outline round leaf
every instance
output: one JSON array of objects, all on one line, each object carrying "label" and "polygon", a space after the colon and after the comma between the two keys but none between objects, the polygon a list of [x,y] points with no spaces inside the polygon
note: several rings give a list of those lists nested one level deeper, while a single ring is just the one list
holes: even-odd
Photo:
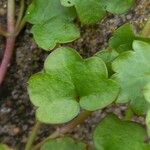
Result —
[{"label": "round leaf", "polygon": [[36,114],[38,120],[42,122],[49,123],[63,123],[71,120],[78,114],[79,110],[79,103],[82,108],[89,110],[95,110],[103,108],[112,103],[116,98],[118,94],[119,90],[117,83],[109,79],[108,80],[108,75],[106,66],[104,62],[100,58],[96,57],[92,57],[84,60],[76,51],[70,48],[58,48],[48,56],[46,60],[44,65],[44,69],[43,73],[39,73],[30,78],[29,83],[28,91],[29,91],[30,98],[33,104],[38,107]]},{"label": "round leaf", "polygon": [[119,119],[114,115],[108,115],[107,117],[102,120],[103,121],[99,123],[94,132],[94,143],[97,150],[146,150],[150,149],[150,145],[146,144],[145,143],[144,141],[146,137],[146,132],[142,126],[137,124],[137,123],[123,121]]},{"label": "round leaf", "polygon": [[72,139],[68,137],[64,137],[66,138],[61,138],[47,141],[41,148],[41,150],[86,150],[86,146],[85,144],[81,142],[77,142]]}]

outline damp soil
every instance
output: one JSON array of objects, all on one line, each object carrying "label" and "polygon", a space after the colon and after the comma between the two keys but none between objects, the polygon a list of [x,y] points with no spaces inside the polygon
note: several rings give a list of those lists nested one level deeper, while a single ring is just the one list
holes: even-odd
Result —
[{"label": "damp soil", "polygon": [[[3,84],[0,88],[0,142],[7,144],[17,150],[23,150],[29,133],[34,125],[35,119],[35,109],[30,102],[27,92],[27,82],[30,76],[35,73],[42,69],[43,63],[48,54],[48,53],[38,48],[34,41],[30,32],[31,25],[27,24],[18,37],[16,43],[13,57],[11,66],[9,68],[7,75]],[[111,36],[115,29],[125,23],[131,23],[135,28],[135,32],[140,32],[144,25],[150,15],[150,0],[137,0],[134,7],[127,13],[122,15],[116,16],[109,14],[107,16],[103,21],[96,24],[92,26],[83,26],[78,24],[81,30],[81,37],[73,43],[67,44],[62,45],[65,46],[69,46],[75,49],[85,58],[89,57],[101,50],[107,47],[107,41]],[[116,114],[120,117],[123,116],[126,109],[126,105],[120,105],[118,106],[110,106],[106,109],[94,112],[90,118],[83,124],[74,129],[71,135],[76,139],[82,139],[83,141],[87,141],[91,143],[92,136],[91,132],[92,132],[97,122],[98,122],[108,113],[112,112]],[[36,142],[41,141],[45,137],[51,133],[56,127],[44,125],[39,132],[37,137]],[[5,28],[6,26],[6,0],[0,0],[0,25]],[[5,47],[5,39],[2,37],[0,37],[0,61]],[[134,121],[144,123],[144,118],[135,116],[133,119]]]}]

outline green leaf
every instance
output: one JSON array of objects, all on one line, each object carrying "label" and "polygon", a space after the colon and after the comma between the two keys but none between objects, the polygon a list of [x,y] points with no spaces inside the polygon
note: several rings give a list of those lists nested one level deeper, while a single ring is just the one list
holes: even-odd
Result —
[{"label": "green leaf", "polygon": [[135,41],[135,35],[132,28],[130,24],[124,24],[124,25],[120,27],[115,31],[113,35],[110,39],[109,42],[109,46],[119,52],[128,51],[128,50],[132,50],[132,44],[134,39]]},{"label": "green leaf", "polygon": [[73,8],[68,8],[64,7],[60,4],[60,0],[44,0],[44,3],[43,0],[33,0],[31,4],[29,6],[26,13],[26,20],[31,23],[34,24],[42,24],[47,21],[55,17],[64,18],[71,20],[72,20],[76,17],[75,12]]},{"label": "green leaf", "polygon": [[3,144],[0,143],[0,150],[14,150],[10,148],[6,145],[4,144]]},{"label": "green leaf", "polygon": [[114,115],[109,115],[103,119],[102,122],[99,123],[94,132],[94,140],[95,148],[98,150],[146,150],[150,149],[150,145],[146,144],[145,143],[144,141],[146,137],[146,133],[143,127],[142,126],[132,122],[123,121],[119,119]]},{"label": "green leaf", "polygon": [[34,24],[31,30],[32,33],[36,42],[39,46],[40,47],[46,50],[51,50],[58,44],[70,42],[80,37],[80,34],[78,29],[73,23],[74,18],[75,20],[76,15],[75,10],[72,8],[67,8],[63,6],[60,4],[60,0],[45,0],[43,3],[43,0],[33,0],[33,1],[29,7],[26,14],[26,20],[31,23]]},{"label": "green leaf", "polygon": [[135,112],[139,114],[145,114],[147,110],[148,105],[146,101],[145,100],[143,93],[143,89],[145,86],[150,80],[150,54],[150,44],[140,41],[134,41],[133,43],[133,47],[134,51],[128,51],[120,54],[119,57],[116,58],[112,64],[112,66],[113,70],[117,73],[113,76],[113,79],[115,79],[121,87],[121,90],[117,100],[117,103],[123,103],[131,101],[130,102],[130,103]]},{"label": "green leaf", "polygon": [[97,57],[93,57],[86,59],[82,59],[80,55],[74,50],[70,48],[58,48],[48,56],[45,62],[44,67],[44,73],[39,73],[30,78],[29,83],[28,89],[31,101],[34,105],[38,107],[36,114],[39,121],[47,123],[61,123],[69,121],[75,117],[79,112],[79,104],[83,109],[90,110],[95,110],[103,108],[112,103],[116,98],[119,92],[119,88],[116,82],[108,78],[107,68],[104,63],[101,59]]},{"label": "green leaf", "polygon": [[79,106],[77,102],[76,103],[74,86],[71,82],[63,81],[62,79],[56,78],[56,77],[46,73],[39,73],[37,74],[36,74],[30,78],[29,83],[28,90],[30,98],[33,104],[38,107],[36,114],[37,119],[42,122],[47,123],[53,123],[51,124],[62,123],[67,122],[74,118],[79,112]]},{"label": "green leaf", "polygon": [[60,138],[52,140],[47,141],[41,148],[41,150],[86,150],[86,146],[85,144],[81,142],[77,142],[73,140],[74,139],[67,137],[63,137],[65,138]]},{"label": "green leaf", "polygon": [[100,0],[75,0],[75,7],[78,15],[80,19],[81,23],[86,24],[93,24],[101,20],[106,14],[106,12],[104,8],[103,8],[101,3]]},{"label": "green leaf", "polygon": [[108,69],[108,73],[110,77],[113,73],[111,66],[112,61],[119,55],[118,52],[114,51],[116,50],[111,49],[107,48],[109,49],[99,51],[99,52],[94,55],[100,58],[106,63]]},{"label": "green leaf", "polygon": [[68,80],[66,79],[71,79],[74,84],[76,88],[77,96],[80,100],[79,102],[82,108],[86,109],[87,110],[94,110],[102,108],[110,104],[114,101],[118,94],[119,89],[117,84],[113,81],[108,79],[108,75],[106,67],[104,63],[101,59],[97,57],[93,57],[83,60],[76,52],[69,49],[59,49],[55,50],[52,55],[49,55],[49,56],[45,62],[45,70],[50,73],[54,73],[55,76],[61,76],[63,79]]},{"label": "green leaf", "polygon": [[38,45],[42,48],[46,50],[52,50],[57,44],[62,43],[66,43],[71,42],[80,37],[80,34],[78,29],[73,23],[61,18],[55,17],[50,20],[41,24],[34,25],[31,30],[31,31],[33,34],[35,40]]},{"label": "green leaf", "polygon": [[74,5],[75,4],[75,0],[60,0],[60,1],[63,6],[70,7]]},{"label": "green leaf", "polygon": [[118,14],[116,15],[124,13],[130,9],[133,5],[134,4],[134,0],[101,0],[101,4],[102,2],[107,11],[113,14]]}]

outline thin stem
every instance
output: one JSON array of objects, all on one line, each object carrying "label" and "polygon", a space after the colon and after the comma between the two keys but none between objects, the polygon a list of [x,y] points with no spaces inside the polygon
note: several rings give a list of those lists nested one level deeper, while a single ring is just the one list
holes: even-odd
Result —
[{"label": "thin stem", "polygon": [[[15,43],[15,36],[9,36],[8,38],[7,36],[6,43],[6,48],[4,54],[3,59],[0,66],[0,85],[1,85],[7,71],[7,69],[10,64],[10,62],[12,55]],[[15,30],[15,16],[14,18],[15,14],[15,0],[8,0],[7,3],[7,32],[11,34],[14,34]]]},{"label": "thin stem", "polygon": [[25,150],[31,150],[31,148],[35,139],[37,135],[37,131],[38,131],[41,125],[41,123],[37,121],[34,127],[33,128],[31,133],[28,139],[27,143],[25,147]]},{"label": "thin stem", "polygon": [[25,3],[24,0],[20,0],[20,9],[16,23],[15,27],[15,31],[18,32],[18,29],[22,20],[24,12],[25,7]]},{"label": "thin stem", "polygon": [[150,18],[149,18],[142,31],[141,35],[144,37],[150,37]]},{"label": "thin stem", "polygon": [[59,129],[54,132],[48,137],[44,140],[33,147],[32,150],[37,150],[47,141],[51,139],[56,139],[54,138],[60,137],[60,136],[72,131],[76,126],[84,122],[92,113],[91,111],[84,111],[82,112],[74,119],[69,123],[61,127],[59,128],[61,129]]}]

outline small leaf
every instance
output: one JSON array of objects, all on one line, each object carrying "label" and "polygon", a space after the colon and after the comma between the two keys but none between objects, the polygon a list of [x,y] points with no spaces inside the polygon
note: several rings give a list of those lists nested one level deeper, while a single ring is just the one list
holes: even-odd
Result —
[{"label": "small leaf", "polygon": [[99,123],[94,132],[94,140],[95,148],[98,150],[146,150],[150,149],[150,145],[144,143],[144,141],[146,137],[146,133],[143,127],[142,126],[132,122],[123,121],[119,119],[114,115],[109,115],[103,119],[102,122]]},{"label": "small leaf", "polygon": [[60,1],[63,6],[70,7],[74,5],[75,4],[75,0],[60,0]]},{"label": "small leaf", "polygon": [[130,9],[133,5],[134,4],[134,0],[101,0],[101,1],[105,7],[107,11],[113,14],[120,14],[124,13]]},{"label": "small leaf", "polygon": [[65,138],[60,138],[52,140],[47,141],[41,148],[41,150],[86,150],[86,146],[85,144],[81,142],[77,142],[72,139],[68,137],[63,137]]},{"label": "small leaf", "polygon": [[80,34],[78,29],[73,23],[57,17],[56,18],[52,18],[52,19],[40,24],[34,25],[31,30],[31,31],[33,34],[35,40],[38,45],[42,48],[46,50],[51,50],[58,44],[62,43],[66,43],[71,42],[80,37]]},{"label": "small leaf", "polygon": [[115,100],[118,95],[119,89],[118,84],[114,81],[109,79],[106,66],[100,58],[96,57],[92,57],[84,60],[76,51],[70,48],[58,48],[48,56],[45,62],[44,67],[44,71],[35,75],[30,78],[29,83],[28,89],[30,98],[33,104],[38,107],[36,114],[37,119],[42,122],[49,123],[62,123],[67,122],[74,118],[79,112],[79,104],[83,109],[90,110],[95,110],[103,108],[110,104]]},{"label": "small leaf", "polygon": [[132,50],[132,45],[133,41],[135,38],[135,36],[132,28],[130,24],[125,24],[119,28],[115,31],[113,35],[110,39],[109,42],[109,46],[119,52],[128,51],[128,50]]},{"label": "small leaf", "polygon": [[147,111],[148,106],[147,102],[146,102],[143,94],[143,90],[145,86],[148,82],[150,82],[150,56],[150,44],[140,41],[134,41],[133,43],[133,47],[134,51],[129,51],[122,53],[116,58],[112,64],[112,66],[113,70],[117,73],[113,76],[114,81],[115,79],[121,87],[121,91],[117,100],[117,103],[123,103],[131,101],[130,102],[130,103],[135,112],[139,114],[145,114]]},{"label": "small leaf", "polygon": [[106,15],[106,11],[105,10],[102,6],[100,0],[75,0],[75,7],[78,15],[80,19],[81,23],[86,24],[93,24],[99,21]]}]

